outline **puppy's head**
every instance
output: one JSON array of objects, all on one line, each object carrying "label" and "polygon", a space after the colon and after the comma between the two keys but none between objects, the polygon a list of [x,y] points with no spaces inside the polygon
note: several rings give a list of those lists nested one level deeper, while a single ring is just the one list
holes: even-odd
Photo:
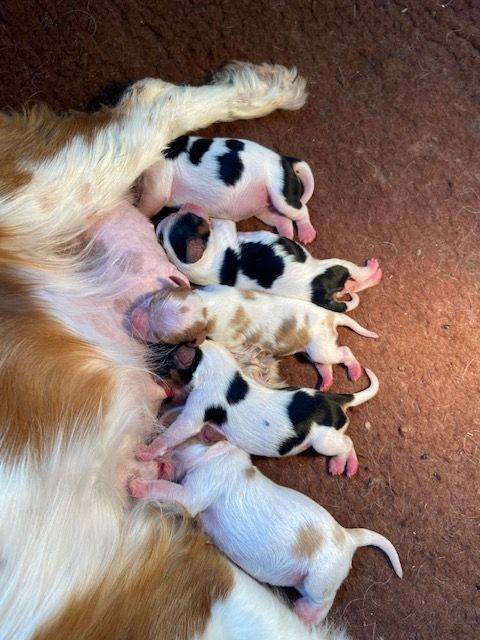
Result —
[{"label": "puppy's head", "polygon": [[207,323],[205,309],[200,297],[194,290],[179,287],[174,289],[162,290],[151,295],[131,312],[131,323],[134,335],[148,342],[162,342],[168,344],[175,344],[189,342],[199,344],[203,341]]},{"label": "puppy's head", "polygon": [[201,209],[192,205],[185,205],[179,212],[171,214],[158,225],[156,231],[159,240],[170,258],[176,261],[186,264],[192,264],[198,262],[202,257],[209,241],[210,231],[210,224],[208,218]]}]

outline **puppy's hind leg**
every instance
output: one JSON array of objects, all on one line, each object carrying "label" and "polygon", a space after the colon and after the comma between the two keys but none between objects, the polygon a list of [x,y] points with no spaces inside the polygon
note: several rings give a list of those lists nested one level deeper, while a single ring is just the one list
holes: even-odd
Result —
[{"label": "puppy's hind leg", "polygon": [[318,426],[312,428],[311,445],[318,453],[328,456],[333,456],[329,463],[329,470],[332,475],[341,475],[345,470],[348,477],[352,476],[358,471],[358,461],[352,440],[332,427]]},{"label": "puppy's hind leg", "polygon": [[295,612],[304,622],[308,626],[317,626],[325,619],[333,603],[335,595],[339,585],[333,583],[332,576],[325,577],[325,570],[316,571],[316,564],[314,560],[302,585],[296,587],[304,597],[299,598],[294,605]]},{"label": "puppy's hind leg", "polygon": [[275,227],[278,233],[282,236],[293,241],[294,235],[294,231],[293,224],[290,218],[288,218],[267,208],[255,213],[256,217],[268,225]]}]

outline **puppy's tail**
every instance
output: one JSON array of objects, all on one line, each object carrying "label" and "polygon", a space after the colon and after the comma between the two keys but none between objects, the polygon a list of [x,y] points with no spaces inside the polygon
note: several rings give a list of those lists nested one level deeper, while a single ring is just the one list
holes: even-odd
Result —
[{"label": "puppy's tail", "polygon": [[370,369],[364,368],[365,371],[370,381],[370,385],[365,389],[359,392],[350,395],[351,400],[346,403],[346,407],[352,407],[357,406],[366,402],[377,394],[379,389],[379,381],[376,375]]},{"label": "puppy's tail", "polygon": [[356,550],[357,548],[365,546],[374,546],[379,548],[387,555],[394,570],[398,577],[403,578],[403,571],[398,554],[394,546],[387,538],[376,532],[362,528],[345,529],[348,536],[352,541]]},{"label": "puppy's tail", "polygon": [[379,338],[378,334],[363,327],[359,323],[349,316],[342,314],[336,314],[335,317],[335,322],[336,326],[345,326],[351,329],[360,335],[366,337],[375,338]]},{"label": "puppy's tail", "polygon": [[296,161],[293,166],[294,170],[301,182],[303,188],[300,200],[304,205],[309,201],[313,194],[315,185],[314,181],[314,177],[311,169],[307,162],[303,161]]}]

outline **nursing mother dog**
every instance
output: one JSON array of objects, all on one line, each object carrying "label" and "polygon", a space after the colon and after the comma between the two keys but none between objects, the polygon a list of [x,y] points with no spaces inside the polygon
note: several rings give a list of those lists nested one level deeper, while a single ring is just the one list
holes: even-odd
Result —
[{"label": "nursing mother dog", "polygon": [[134,461],[134,448],[155,429],[157,411],[166,394],[147,370],[145,348],[127,334],[125,319],[131,307],[155,291],[174,286],[182,276],[169,261],[155,238],[152,224],[130,203],[129,192],[141,174],[161,159],[161,153],[171,140],[217,121],[264,116],[277,108],[298,109],[305,102],[305,83],[293,68],[235,63],[219,71],[209,86],[177,86],[150,78],[129,86],[115,106],[90,115],[77,113],[59,117],[42,106],[25,113],[0,115],[0,162],[1,394],[0,636],[3,640],[114,639],[165,640],[345,638],[341,632],[322,628],[309,632],[285,603],[226,560],[191,521],[154,506],[134,502],[127,492],[128,481],[139,472],[155,479],[157,466]]}]

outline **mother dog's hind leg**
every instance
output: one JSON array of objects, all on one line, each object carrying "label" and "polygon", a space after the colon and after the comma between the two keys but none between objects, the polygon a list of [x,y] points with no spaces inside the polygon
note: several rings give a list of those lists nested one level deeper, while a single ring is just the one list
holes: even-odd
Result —
[{"label": "mother dog's hind leg", "polygon": [[[130,86],[113,109],[105,108],[94,113],[74,113],[60,118],[44,107],[35,109],[25,116],[0,117],[0,155],[12,157],[12,166],[19,176],[0,177],[0,205],[2,209],[2,227],[27,233],[29,241],[46,251],[84,231],[91,222],[111,210],[125,198],[136,179],[161,157],[161,152],[171,140],[193,129],[202,128],[215,122],[263,116],[278,108],[299,109],[305,102],[305,82],[294,70],[277,65],[257,65],[232,63],[216,73],[211,84],[195,87],[174,85],[158,80],[143,80]],[[2,130],[8,131],[9,136],[1,137]],[[9,207],[15,193],[15,207]]]}]

